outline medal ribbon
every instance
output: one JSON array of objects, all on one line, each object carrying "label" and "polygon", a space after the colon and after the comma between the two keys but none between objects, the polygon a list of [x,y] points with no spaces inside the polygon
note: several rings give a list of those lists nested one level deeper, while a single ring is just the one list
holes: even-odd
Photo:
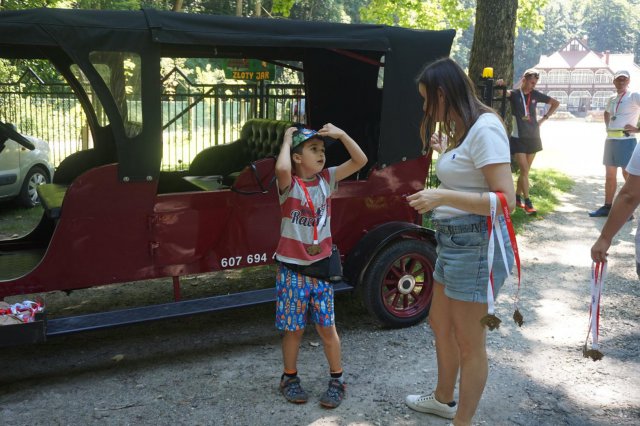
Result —
[{"label": "medal ribbon", "polygon": [[[492,269],[495,245],[494,240],[494,235],[496,235],[501,252],[506,271],[509,273],[508,262],[506,256],[506,251],[500,226],[496,218],[496,195],[500,200],[504,216],[513,250],[518,272],[518,287],[514,302],[516,309],[518,304],[521,281],[521,264],[514,230],[505,196],[500,192],[489,192],[490,204],[490,216],[487,217],[488,236],[489,240],[487,258],[488,256],[489,279],[487,285],[487,292],[488,314],[493,315],[495,311],[494,292]],[[495,234],[492,232],[495,228]]]},{"label": "medal ribbon", "polygon": [[613,116],[612,118],[614,121],[617,115],[617,112],[622,99],[626,94],[626,89],[620,96],[618,100],[616,105],[615,110],[613,113]]},{"label": "medal ribbon", "polygon": [[599,330],[600,308],[600,304],[602,292],[604,285],[604,279],[606,275],[606,271],[607,267],[605,262],[593,262],[591,269],[591,300],[589,312],[589,328],[587,334],[587,340],[590,332],[592,336],[592,349],[598,350],[599,340]]},{"label": "medal ribbon", "polygon": [[521,90],[520,92],[521,96],[524,110],[525,110],[525,117],[527,117],[528,121],[531,121],[531,117],[529,113],[530,107],[531,95],[531,91],[527,96],[527,101],[525,102],[524,94]]},{"label": "medal ribbon", "polygon": [[[318,245],[318,228],[323,226],[326,219],[326,214],[324,214],[320,217],[320,221],[316,220],[317,216],[316,210],[312,201],[311,197],[305,184],[298,176],[293,176],[294,179],[303,190],[306,200],[308,205],[311,210],[312,216],[314,220],[313,241],[313,245]],[[319,177],[319,185],[325,199],[327,195],[325,189],[323,185],[323,179]]]}]

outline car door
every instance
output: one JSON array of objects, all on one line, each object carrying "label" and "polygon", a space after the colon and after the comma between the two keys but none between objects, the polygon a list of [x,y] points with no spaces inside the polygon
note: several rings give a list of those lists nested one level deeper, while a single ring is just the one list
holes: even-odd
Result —
[{"label": "car door", "polygon": [[6,199],[17,195],[20,189],[20,178],[21,174],[20,167],[20,158],[22,146],[12,140],[6,140],[4,149],[0,153],[0,199]]}]

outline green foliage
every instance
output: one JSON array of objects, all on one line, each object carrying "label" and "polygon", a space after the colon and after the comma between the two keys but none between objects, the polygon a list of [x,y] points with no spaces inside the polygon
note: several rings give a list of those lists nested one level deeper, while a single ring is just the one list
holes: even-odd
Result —
[{"label": "green foliage", "polygon": [[14,238],[25,235],[35,228],[43,214],[43,208],[39,205],[32,208],[27,208],[19,207],[12,202],[4,202],[0,204],[0,239],[7,238]]},{"label": "green foliage", "polygon": [[75,8],[82,9],[116,10],[134,10],[139,9],[141,4],[140,0],[74,0]]},{"label": "green foliage", "polygon": [[440,0],[427,2],[420,0],[399,0],[391,2],[387,0],[373,0],[360,10],[363,21],[389,25],[393,25],[411,28],[430,29],[435,30],[449,28],[467,28],[470,24],[473,10],[457,0]]},{"label": "green foliage", "polygon": [[532,29],[523,29],[519,31],[515,44],[514,60],[515,70],[514,75],[517,79],[525,70],[534,66],[539,62],[541,54],[549,54],[556,51],[564,46],[572,37],[580,37],[584,34],[579,25],[581,18],[579,10],[565,3],[555,3],[548,6],[542,10],[542,14],[545,24],[544,32]]},{"label": "green foliage", "polygon": [[636,11],[638,7],[634,7],[626,0],[592,0],[584,4],[583,20],[582,27],[589,36],[589,44],[590,48],[600,51],[610,50],[615,53],[626,53],[631,52],[639,41],[639,37],[637,29],[637,21],[640,16]]},{"label": "green foliage", "polygon": [[541,10],[547,6],[549,2],[548,0],[521,0],[518,5],[517,20],[517,27],[538,31],[545,29],[545,22],[544,15],[541,14]]},{"label": "green foliage", "polygon": [[292,8],[296,2],[296,0],[273,0],[271,12],[273,15],[277,15],[285,17],[289,17]]},{"label": "green foliage", "polygon": [[63,0],[0,0],[0,10],[17,10],[33,8],[46,7],[56,7],[62,3],[66,2]]}]

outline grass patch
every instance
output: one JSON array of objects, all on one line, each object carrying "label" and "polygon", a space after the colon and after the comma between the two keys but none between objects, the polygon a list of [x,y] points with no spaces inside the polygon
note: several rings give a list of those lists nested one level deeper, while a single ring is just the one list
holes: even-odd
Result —
[{"label": "grass patch", "polygon": [[39,222],[43,214],[43,210],[40,205],[30,208],[17,207],[13,202],[0,203],[0,238],[14,238],[25,235],[35,228]]},{"label": "grass patch", "polygon": [[[568,176],[556,170],[550,169],[535,169],[529,171],[530,189],[530,198],[537,211],[537,215],[531,216],[526,215],[522,209],[517,209],[512,215],[512,219],[516,233],[521,232],[526,224],[531,221],[544,219],[545,215],[555,210],[560,203],[559,196],[563,193],[569,192],[573,188],[574,180]],[[518,177],[514,176],[514,183]]]}]

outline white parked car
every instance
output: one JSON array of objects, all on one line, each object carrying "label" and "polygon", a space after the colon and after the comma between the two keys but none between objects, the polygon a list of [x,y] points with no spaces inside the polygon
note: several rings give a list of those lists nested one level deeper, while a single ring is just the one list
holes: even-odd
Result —
[{"label": "white parked car", "polygon": [[38,195],[36,189],[38,185],[51,182],[54,174],[54,169],[50,162],[50,151],[48,143],[40,139],[22,135],[15,130],[14,126],[0,121],[0,201],[15,199],[22,205],[26,207],[32,207],[39,203]]}]

